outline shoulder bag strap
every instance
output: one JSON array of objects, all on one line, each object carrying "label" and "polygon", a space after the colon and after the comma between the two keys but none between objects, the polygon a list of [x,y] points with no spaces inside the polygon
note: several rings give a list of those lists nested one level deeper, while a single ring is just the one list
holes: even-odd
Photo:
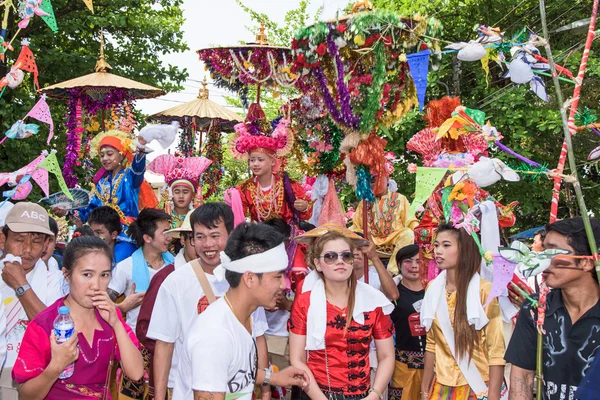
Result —
[{"label": "shoulder bag strap", "polygon": [[202,268],[197,258],[190,263],[192,267],[207,299],[209,304],[212,304],[216,299],[212,288],[209,283],[205,273]]}]

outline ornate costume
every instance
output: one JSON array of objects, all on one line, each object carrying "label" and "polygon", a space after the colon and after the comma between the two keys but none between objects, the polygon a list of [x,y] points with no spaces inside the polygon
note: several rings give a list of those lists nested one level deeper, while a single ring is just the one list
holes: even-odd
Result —
[{"label": "ornate costume", "polygon": [[102,167],[97,173],[94,179],[95,186],[91,189],[92,197],[89,204],[86,208],[78,210],[79,218],[85,223],[90,212],[95,208],[101,206],[108,206],[114,209],[120,215],[122,225],[128,226],[138,216],[139,210],[148,207],[156,207],[158,202],[150,186],[144,179],[144,175],[146,167],[146,159],[145,154],[135,154],[135,145],[125,132],[117,131],[110,131],[98,135],[93,139],[90,153],[92,157],[97,155],[102,147],[109,146],[115,148],[124,155],[126,164],[124,168],[120,169],[116,174],[111,171],[107,171]]},{"label": "ornate costume", "polygon": [[163,196],[159,206],[164,209],[172,218],[171,229],[179,228],[182,224],[186,215],[178,215],[172,202],[172,190],[177,186],[186,186],[196,193],[193,203],[190,203],[190,209],[198,207],[202,200],[200,177],[205,170],[211,165],[212,161],[204,157],[194,157],[184,158],[166,154],[158,157],[148,165],[148,170],[164,176],[166,185],[163,189]]},{"label": "ornate costume", "polygon": [[[399,272],[395,257],[398,250],[403,247],[414,243],[414,235],[413,230],[419,224],[414,215],[410,213],[410,205],[405,196],[396,192],[389,191],[381,197],[376,197],[374,203],[367,203],[369,207],[367,216],[369,236],[376,246],[378,251],[389,254],[390,258],[387,268],[393,275],[397,275]],[[363,202],[360,202],[352,219],[353,223],[352,230],[359,232],[363,232]]]},{"label": "ornate costume", "polygon": [[[311,209],[310,200],[298,182],[290,180],[286,173],[279,175],[274,172],[270,187],[261,188],[257,177],[252,177],[238,186],[244,211],[252,220],[261,222],[268,219],[281,218],[288,222],[310,219]],[[281,118],[273,130],[268,122],[262,109],[256,103],[251,105],[246,121],[235,126],[236,133],[230,139],[229,148],[233,157],[239,160],[247,160],[248,154],[252,152],[261,152],[272,158],[277,160],[289,153],[293,144],[293,137],[288,131],[289,120]],[[308,204],[306,210],[299,211],[294,208],[294,202],[298,199],[305,200]]]}]

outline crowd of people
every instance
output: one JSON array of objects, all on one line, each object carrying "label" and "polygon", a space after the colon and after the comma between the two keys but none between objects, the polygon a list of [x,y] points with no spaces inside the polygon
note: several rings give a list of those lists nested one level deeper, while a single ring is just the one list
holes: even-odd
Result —
[{"label": "crowd of people", "polygon": [[[542,278],[548,288],[545,313],[537,314],[537,279],[531,291],[511,291],[511,301],[522,308],[515,319],[506,324],[498,298],[489,299],[493,284],[481,277],[482,255],[472,231],[446,221],[438,226],[433,242],[433,258],[440,273],[424,288],[419,245],[414,243],[415,216],[407,214],[406,199],[385,192],[383,204],[403,219],[384,234],[386,238],[401,231],[402,245],[392,239],[388,256],[398,273],[390,273],[390,262],[374,242],[341,224],[329,223],[316,227],[306,223],[313,206],[301,185],[276,169],[279,146],[253,140],[237,143],[236,152],[245,154],[253,176],[228,195],[229,203],[198,200],[199,168],[207,168],[206,160],[185,161],[167,158],[151,166],[165,175],[168,191],[160,205],[144,198],[145,151],[142,143],[134,150],[122,135],[108,132],[94,144],[103,164],[89,206],[68,216],[79,225],[60,257],[55,250],[58,226],[43,207],[30,202],[4,203],[0,209],[2,268],[0,284],[0,399],[154,398],[159,399],[359,399],[379,400],[474,399],[532,399],[535,391],[537,326],[545,330],[542,341],[542,398],[551,400],[599,398],[600,362],[595,358],[600,342],[600,291],[583,222],[579,217],[548,224],[538,249],[566,249],[570,257],[553,257]],[[66,306],[74,324],[74,334],[65,341],[56,337],[54,321]],[[600,241],[600,221],[591,219],[593,234]],[[74,362],[74,373],[61,379],[61,373]]]}]

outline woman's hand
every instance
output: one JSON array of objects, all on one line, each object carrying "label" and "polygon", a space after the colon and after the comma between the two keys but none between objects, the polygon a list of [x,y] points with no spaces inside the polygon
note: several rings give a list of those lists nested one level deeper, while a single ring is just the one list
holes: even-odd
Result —
[{"label": "woman's hand", "polygon": [[375,245],[371,240],[368,240],[368,245],[360,247],[359,250],[370,260],[372,260],[376,257],[378,257]]},{"label": "woman's hand", "polygon": [[294,201],[294,207],[297,211],[302,212],[303,212],[307,211],[309,207],[309,203],[306,200],[298,199]]},{"label": "woman's hand", "polygon": [[107,292],[103,292],[98,290],[92,298],[93,305],[98,311],[100,315],[110,326],[114,328],[120,321],[117,314],[115,305],[108,295]]},{"label": "woman's hand", "polygon": [[79,355],[78,340],[78,334],[75,330],[71,337],[65,342],[61,344],[57,343],[54,331],[53,330],[50,337],[51,351],[51,359],[49,367],[55,368],[53,369],[60,374],[68,365],[77,360]]}]

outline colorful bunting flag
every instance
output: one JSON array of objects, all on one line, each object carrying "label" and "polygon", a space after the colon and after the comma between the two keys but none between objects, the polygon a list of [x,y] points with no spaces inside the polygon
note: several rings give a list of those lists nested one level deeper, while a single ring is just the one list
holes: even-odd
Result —
[{"label": "colorful bunting flag", "polygon": [[420,111],[422,112],[425,102],[425,98],[427,86],[428,73],[430,50],[425,50],[420,52],[407,55],[407,60],[411,75],[413,79],[416,88]]},{"label": "colorful bunting flag", "polygon": [[417,208],[421,206],[430,196],[443,178],[447,171],[447,168],[438,168],[418,167],[417,170],[416,182],[415,197],[410,208],[410,213],[413,214],[416,212]]},{"label": "colorful bunting flag", "polygon": [[47,96],[44,94],[36,104],[29,112],[25,117],[31,117],[41,122],[47,123],[50,127],[49,135],[47,141],[47,145],[49,145],[54,133],[54,127],[53,120],[51,114],[50,109],[46,101]]},{"label": "colorful bunting flag", "polygon": [[73,197],[68,188],[65,181],[60,168],[56,155],[56,151],[52,151],[39,165],[38,168],[42,168],[55,175],[58,181],[61,191],[65,193],[69,199],[73,200]]},{"label": "colorful bunting flag", "polygon": [[93,0],[83,0],[85,4],[92,13],[94,13],[93,2]]},{"label": "colorful bunting flag", "polygon": [[41,15],[41,17],[54,33],[58,32],[58,27],[52,5],[51,0],[43,0],[43,1],[40,7],[47,15]]}]

